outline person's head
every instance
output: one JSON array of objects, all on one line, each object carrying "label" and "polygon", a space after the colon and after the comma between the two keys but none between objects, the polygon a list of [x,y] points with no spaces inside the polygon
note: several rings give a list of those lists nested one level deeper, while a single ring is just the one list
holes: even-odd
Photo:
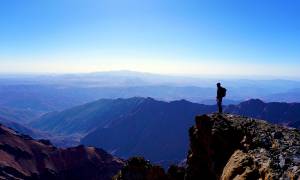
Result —
[{"label": "person's head", "polygon": [[221,85],[222,84],[218,82],[216,85],[218,86],[216,87],[220,87]]}]

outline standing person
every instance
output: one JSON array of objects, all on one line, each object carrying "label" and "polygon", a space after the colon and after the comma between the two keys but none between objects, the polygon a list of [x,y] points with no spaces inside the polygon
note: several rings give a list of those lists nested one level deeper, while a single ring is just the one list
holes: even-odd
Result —
[{"label": "standing person", "polygon": [[218,108],[219,113],[222,113],[223,112],[222,103],[223,98],[226,96],[226,91],[227,91],[223,86],[222,88],[221,83],[217,83],[217,97],[216,97]]}]

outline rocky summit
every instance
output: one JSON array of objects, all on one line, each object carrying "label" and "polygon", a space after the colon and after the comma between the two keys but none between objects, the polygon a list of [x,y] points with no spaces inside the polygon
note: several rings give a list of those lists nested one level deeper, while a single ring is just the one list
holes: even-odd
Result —
[{"label": "rocky summit", "polygon": [[219,179],[223,180],[240,179],[288,179],[295,180],[300,179],[300,133],[298,130],[270,124],[264,121],[235,115],[225,114],[223,115],[214,114],[210,115],[196,116],[196,125],[189,130],[190,142],[190,148],[187,159],[187,166],[185,179],[189,180],[200,179],[209,179],[214,180]]},{"label": "rocky summit", "polygon": [[74,180],[109,180],[123,167],[124,163],[122,160],[114,157],[102,150],[97,148],[80,146],[71,148],[64,149],[56,148],[47,140],[35,140],[26,135],[22,135],[0,124],[0,179],[11,180],[9,179],[42,180],[59,180],[63,179]]},{"label": "rocky summit", "polygon": [[113,178],[116,180],[196,180],[200,179],[211,180],[254,180],[258,179],[265,180],[274,180],[281,179],[300,180],[300,134],[299,130],[270,124],[265,121],[236,115],[226,114],[221,115],[217,114],[196,116],[195,121],[195,125],[189,129],[190,145],[185,167],[171,166],[167,172],[164,172],[162,168],[152,165],[142,158],[133,158],[129,159],[123,169]]}]

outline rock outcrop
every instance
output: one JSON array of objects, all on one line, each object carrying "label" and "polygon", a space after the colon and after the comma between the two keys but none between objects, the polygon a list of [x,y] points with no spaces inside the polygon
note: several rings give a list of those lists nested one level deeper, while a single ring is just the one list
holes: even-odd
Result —
[{"label": "rock outcrop", "polygon": [[186,180],[203,179],[220,179],[224,180],[239,179],[287,179],[296,180],[300,178],[300,132],[297,130],[269,124],[267,122],[250,118],[227,114],[221,115],[214,114],[210,115],[196,116],[196,125],[190,129],[189,133],[190,137],[190,148],[187,160],[187,167],[185,177]]},{"label": "rock outcrop", "polygon": [[171,166],[166,173],[160,167],[151,165],[149,162],[142,158],[135,158],[129,159],[123,169],[115,176],[115,180],[196,180],[200,179],[211,180],[254,180],[258,179],[265,180],[274,180],[281,179],[300,180],[300,134],[299,130],[270,124],[265,121],[235,115],[225,114],[222,115],[216,114],[197,116],[195,120],[196,124],[189,129],[190,147],[186,161],[186,167]]},{"label": "rock outcrop", "polygon": [[124,163],[122,160],[114,157],[102,150],[97,148],[80,146],[66,149],[61,149],[54,147],[48,140],[34,140],[30,137],[25,135],[21,135],[10,129],[0,124],[0,179],[28,179],[36,180],[40,179],[47,180],[65,179],[72,180],[87,179],[91,180],[95,179],[106,180],[110,179],[123,167]]}]

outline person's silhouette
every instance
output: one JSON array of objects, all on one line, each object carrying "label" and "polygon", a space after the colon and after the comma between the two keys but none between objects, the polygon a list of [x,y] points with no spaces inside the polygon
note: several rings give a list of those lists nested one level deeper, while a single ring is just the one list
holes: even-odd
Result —
[{"label": "person's silhouette", "polygon": [[226,90],[225,88],[221,86],[221,83],[217,83],[217,97],[216,97],[218,108],[219,113],[222,113],[223,112],[222,103],[223,98],[226,96]]}]

